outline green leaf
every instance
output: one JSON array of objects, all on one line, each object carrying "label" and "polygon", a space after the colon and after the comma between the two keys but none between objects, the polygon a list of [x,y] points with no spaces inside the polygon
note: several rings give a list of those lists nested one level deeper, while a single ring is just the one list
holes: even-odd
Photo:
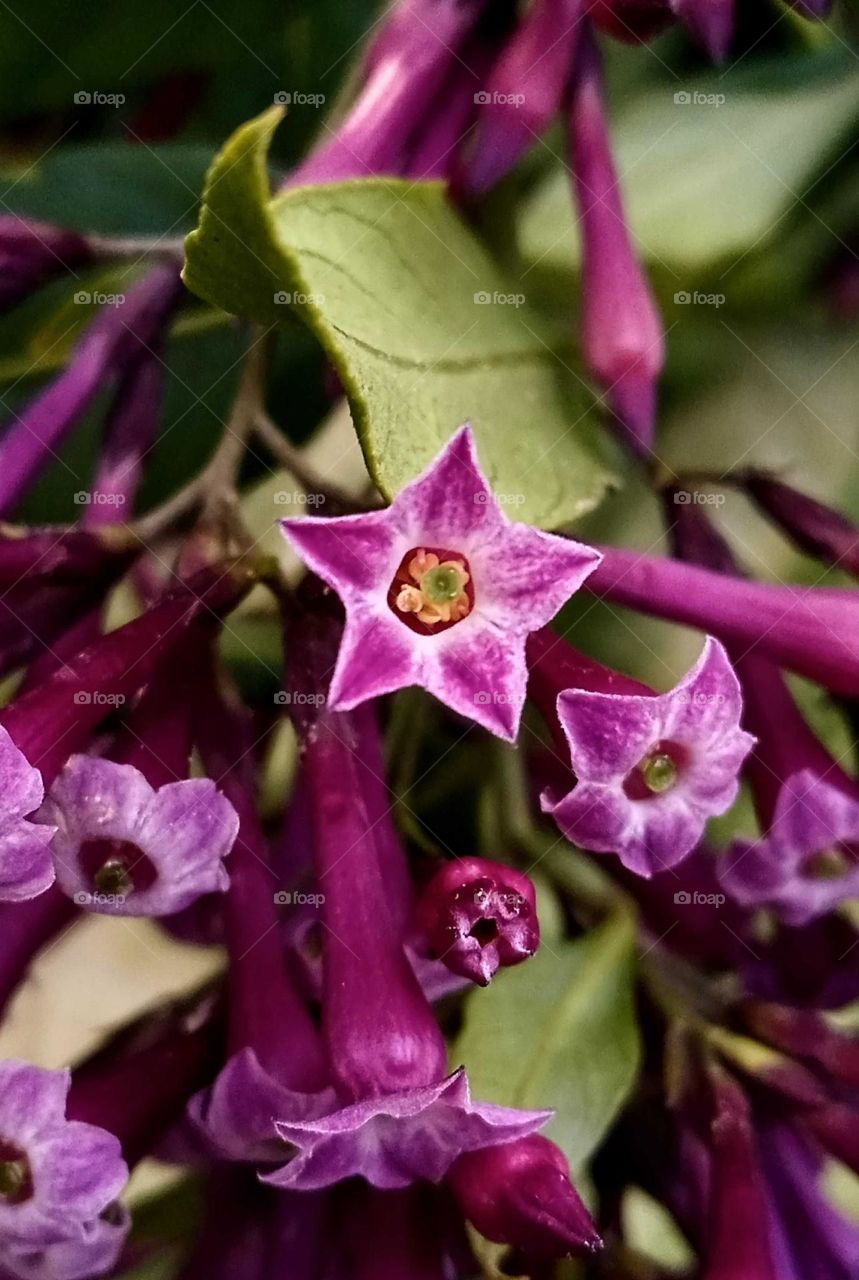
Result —
[{"label": "green leaf", "polygon": [[[517,518],[553,528],[593,508],[612,479],[595,453],[593,400],[570,365],[570,353],[558,345],[448,202],[441,185],[374,179],[298,189],[270,199],[266,154],[281,112],[272,109],[236,132],[215,161],[207,181],[199,228],[188,237],[185,278],[189,288],[220,308],[267,325],[280,323],[289,309],[314,331],[342,378],[370,472],[388,498],[423,469],[464,419],[472,420],[488,477]],[[299,302],[287,309],[283,296]]]},{"label": "green leaf", "polygon": [[[628,214],[640,252],[658,269],[664,269],[673,293],[689,283],[691,275],[780,238],[785,232],[784,216],[813,188],[813,177],[839,158],[859,106],[859,78],[853,58],[835,59],[828,56],[787,62],[777,80],[767,84],[758,65],[751,74],[743,67],[686,81],[671,78],[634,101],[613,125],[613,145]],[[580,254],[568,171],[559,168],[537,189],[520,218],[519,241],[523,257],[550,281],[576,267]]]},{"label": "green leaf", "polygon": [[620,911],[595,930],[576,941],[545,946],[525,965],[499,973],[489,990],[472,993],[467,1003],[465,1025],[453,1051],[453,1060],[466,1066],[474,1096],[517,1107],[555,1109],[555,1117],[544,1131],[562,1147],[575,1170],[581,1168],[599,1144],[632,1089],[639,1066],[640,1042],[634,1007],[635,939],[633,921]]}]

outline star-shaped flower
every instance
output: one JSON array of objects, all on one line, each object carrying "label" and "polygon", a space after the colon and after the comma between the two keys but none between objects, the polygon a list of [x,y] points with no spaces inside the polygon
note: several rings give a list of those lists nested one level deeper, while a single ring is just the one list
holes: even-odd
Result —
[{"label": "star-shaped flower", "polygon": [[557,706],[559,719],[569,744],[572,767],[577,780],[572,790],[558,799],[546,791],[541,798],[544,811],[551,812],[565,835],[581,847],[601,852],[616,852],[626,867],[647,878],[682,861],[697,845],[709,817],[726,812],[737,796],[739,771],[755,740],[739,727],[743,703],[739,683],[722,644],[710,637],[696,665],[673,691],[660,695],[619,695],[572,689],[560,693]]},{"label": "star-shaped flower", "polygon": [[410,1088],[391,1094],[371,1097],[344,1106],[319,1118],[287,1117],[275,1122],[278,1136],[297,1150],[294,1159],[264,1179],[280,1187],[301,1190],[319,1189],[353,1176],[362,1176],[374,1186],[385,1189],[403,1187],[420,1180],[439,1182],[457,1157],[465,1152],[505,1142],[534,1133],[550,1119],[552,1112],[519,1110],[490,1104],[472,1102],[464,1069],[459,1070],[438,1083]]},{"label": "star-shaped flower", "polygon": [[444,703],[504,739],[515,740],[525,696],[526,676],[524,648],[527,635],[548,622],[585,580],[601,558],[593,548],[508,520],[479,466],[470,425],[461,428],[424,473],[403,489],[385,511],[331,518],[300,517],[283,520],[284,531],[305,562],[339,594],[346,608],[346,625],[328,695],[331,709],[346,711],[376,696],[411,685],[421,685]]},{"label": "star-shaped flower", "polygon": [[773,906],[787,924],[800,927],[836,909],[842,902],[859,897],[859,799],[827,781],[811,768],[792,775],[780,788],[769,833],[757,842],[737,841],[719,865],[720,884],[733,899],[747,907]]},{"label": "star-shaped flower", "polygon": [[52,847],[60,887],[82,905],[105,914],[159,916],[181,911],[203,894],[225,890],[230,880],[222,862],[232,847],[238,831],[238,818],[233,807],[210,779],[185,779],[153,789],[137,768],[101,758],[79,755],[71,757],[55,781],[40,811],[40,819],[56,826]]},{"label": "star-shaped flower", "polygon": [[0,819],[0,901],[21,901],[32,898],[48,889],[54,880],[54,868],[49,848],[53,833],[52,827],[37,824],[27,819],[41,804],[44,792],[41,774],[17,747],[6,730],[0,725],[0,780],[2,784],[3,804]]}]

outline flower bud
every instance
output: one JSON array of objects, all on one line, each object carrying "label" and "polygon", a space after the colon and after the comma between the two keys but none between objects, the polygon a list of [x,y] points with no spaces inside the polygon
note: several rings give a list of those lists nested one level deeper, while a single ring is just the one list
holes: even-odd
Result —
[{"label": "flower bud", "polygon": [[448,1181],[465,1216],[488,1239],[514,1247],[529,1255],[546,1258],[595,1253],[603,1246],[590,1215],[571,1180],[567,1160],[555,1144],[540,1135],[532,1135],[503,1145],[470,1152],[460,1157],[451,1168]]}]

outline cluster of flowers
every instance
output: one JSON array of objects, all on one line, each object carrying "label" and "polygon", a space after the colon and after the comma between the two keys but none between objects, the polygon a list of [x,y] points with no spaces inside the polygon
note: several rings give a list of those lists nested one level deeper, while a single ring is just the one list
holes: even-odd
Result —
[{"label": "cluster of flowers", "polygon": [[[667,964],[740,973],[742,992],[658,1053],[675,1066],[670,1132],[656,1160],[646,1106],[633,1106],[615,1133],[614,1177],[652,1186],[698,1247],[706,1277],[848,1280],[859,1234],[824,1198],[819,1175],[827,1152],[859,1172],[857,1046],[821,1016],[859,995],[855,930],[839,909],[859,886],[859,787],[803,720],[781,672],[794,670],[846,700],[859,693],[859,603],[851,590],[765,586],[744,579],[698,506],[670,504],[674,558],[588,546],[510,521],[495,500],[466,425],[386,510],[283,520],[284,533],[311,573],[284,605],[287,698],[302,752],[282,837],[272,842],[258,815],[258,726],[227,684],[214,650],[223,621],[264,573],[247,558],[212,554],[209,539],[188,540],[166,592],[138,573],[147,607],[133,621],[103,634],[103,598],[146,550],[138,529],[125,524],[158,420],[162,339],[180,295],[176,267],[154,266],[116,312],[97,317],[61,375],[19,412],[0,443],[0,511],[7,516],[97,396],[112,394],[95,488],[124,500],[90,506],[75,530],[0,529],[0,674],[25,673],[0,718],[0,1001],[9,1001],[37,952],[83,911],[160,917],[187,938],[223,941],[230,961],[225,987],[123,1032],[73,1073],[0,1063],[0,1275],[27,1280],[82,1280],[136,1259],[120,1197],[133,1164],[160,1149],[209,1171],[209,1214],[187,1277],[455,1277],[471,1272],[464,1221],[539,1267],[549,1258],[597,1252],[602,1242],[560,1150],[539,1132],[551,1116],[472,1100],[464,1068],[449,1072],[435,1001],[529,958],[540,944],[534,885],[504,862],[455,859],[418,884],[391,814],[376,700],[413,684],[504,742],[519,741],[526,696],[539,708],[554,742],[529,751],[542,808],[577,847],[604,855]],[[384,25],[370,53],[366,86],[340,130],[291,177],[302,184],[362,173],[443,174],[469,199],[498,179],[561,108],[568,109],[585,247],[585,349],[636,449],[650,441],[662,344],[659,321],[625,229],[606,135],[593,25],[642,31],[679,16],[720,53],[729,33],[728,7],[709,0],[631,5],[536,3],[511,27],[507,5],[405,0]],[[707,633],[701,658],[677,688],[662,694],[574,650],[548,623],[579,589]],[[105,251],[82,235],[2,219],[3,305],[12,305],[48,277]],[[771,478],[754,474],[736,478],[802,548],[855,572],[858,533],[847,521]],[[706,823],[733,805],[743,772],[754,795],[762,836],[716,857],[703,841]],[[282,915],[279,901],[301,884],[308,910]],[[702,905],[717,895],[727,900],[722,920]]]}]

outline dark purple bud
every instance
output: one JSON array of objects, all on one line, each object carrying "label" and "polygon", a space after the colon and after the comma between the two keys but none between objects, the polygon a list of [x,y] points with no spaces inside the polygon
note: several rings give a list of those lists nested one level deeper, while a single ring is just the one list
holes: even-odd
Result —
[{"label": "dark purple bud", "polygon": [[8,526],[0,528],[0,676],[52,650],[55,642],[78,620],[96,607],[112,584],[124,573],[139,550],[128,537],[77,530],[58,533],[54,530],[23,533]]},{"label": "dark purple bud", "polygon": [[0,714],[0,724],[31,765],[39,769],[46,785],[51,783],[70,754],[83,748],[98,724],[149,680],[159,663],[183,637],[190,626],[204,618],[216,619],[232,610],[254,583],[246,568],[222,565],[206,570],[134,620],[93,642],[46,679],[44,683],[14,700]]},{"label": "dark purple bud", "polygon": [[[319,1034],[287,971],[283,942],[278,923],[277,901],[282,895],[280,882],[273,870],[255,802],[256,788],[253,752],[254,740],[244,715],[221,701],[212,682],[202,691],[199,726],[202,755],[207,768],[234,807],[239,817],[239,834],[229,859],[230,886],[225,908],[225,939],[230,958],[229,981],[229,1053],[251,1048],[265,1071],[288,1089],[305,1092],[321,1088],[327,1079],[327,1066]],[[265,1002],[258,996],[265,991]]]},{"label": "dark purple bud", "polygon": [[448,1181],[466,1218],[489,1240],[510,1245],[535,1258],[556,1258],[597,1253],[602,1247],[602,1241],[587,1210],[571,1180],[567,1160],[559,1148],[549,1140],[539,1135],[532,1135],[506,1144],[465,1154],[457,1160],[450,1170]]},{"label": "dark purple bud", "polygon": [[424,125],[429,110],[462,45],[472,31],[488,0],[409,0],[394,7],[369,55],[366,81],[353,107],[333,134],[291,174],[285,185],[291,187],[377,174],[400,175],[407,171],[410,141]]},{"label": "dark purple bud", "polygon": [[729,52],[735,24],[735,0],[670,0],[670,8],[706,52],[717,62],[723,62]]},{"label": "dark purple bud", "polygon": [[583,350],[588,367],[603,387],[628,444],[639,454],[650,451],[655,430],[657,382],[665,359],[662,322],[645,273],[635,253],[625,217],[604,108],[600,56],[589,27],[585,26],[580,35],[570,114],[571,163],[580,215],[583,250]]},{"label": "dark purple bud", "polygon": [[590,0],[586,7],[589,15],[597,27],[625,43],[638,43],[648,41],[672,22],[672,14],[669,0]]},{"label": "dark purple bud", "polygon": [[44,283],[53,278],[89,261],[92,256],[87,240],[78,233],[57,226],[23,219],[13,214],[0,216],[0,311],[10,308]]},{"label": "dark purple bud", "polygon": [[769,1246],[767,1193],[749,1105],[739,1085],[726,1072],[713,1070],[713,1085],[715,1111],[711,1126],[713,1163],[711,1177],[707,1263],[703,1271],[703,1280],[780,1280]]},{"label": "dark purple bud", "polygon": [[142,348],[152,348],[176,303],[181,285],[175,265],[157,267],[129,291],[122,305],[103,307],[78,343],[64,372],[18,412],[7,426],[0,447],[0,513],[8,514],[38,475],[51,461],[66,435],[101,394],[114,383],[132,359],[137,359]]},{"label": "dark purple bud", "polygon": [[466,145],[457,185],[464,196],[473,198],[482,194],[513,169],[522,155],[534,145],[560,111],[571,74],[582,9],[582,0],[536,0],[527,10],[477,94],[472,93],[480,107],[476,126]]},{"label": "dark purple bud", "polygon": [[765,472],[750,470],[737,477],[743,488],[764,514],[774,521],[791,541],[805,554],[859,577],[859,526],[836,510],[797,490]]},{"label": "dark purple bud", "polygon": [[833,1077],[859,1089],[859,1042],[854,1037],[843,1035],[832,1029],[818,1013],[762,1001],[753,1001],[745,1004],[742,1011],[745,1023],[757,1036],[786,1052],[816,1064]]},{"label": "dark purple bud", "polygon": [[156,1017],[145,1017],[120,1033],[118,1037],[74,1071],[68,1104],[68,1118],[96,1125],[119,1138],[126,1161],[132,1166],[154,1148],[171,1125],[180,1119],[189,1096],[212,1077],[223,1049],[223,1022],[220,1002],[210,995]]},{"label": "dark purple bud", "polygon": [[89,503],[85,506],[83,520],[91,526],[114,524],[131,519],[135,500],[142,476],[144,460],[154,444],[165,376],[165,365],[157,348],[144,349],[119,382],[114,401],[104,427],[104,441]]},{"label": "dark purple bud", "polygon": [[805,17],[814,20],[820,20],[827,17],[832,7],[832,0],[788,0],[788,3]]},{"label": "dark purple bud", "polygon": [[539,946],[539,927],[534,886],[527,876],[510,867],[481,858],[472,857],[453,860],[440,869],[423,891],[417,906],[417,929],[425,938],[432,953],[453,972],[486,987],[499,968],[518,964],[532,956]]}]

